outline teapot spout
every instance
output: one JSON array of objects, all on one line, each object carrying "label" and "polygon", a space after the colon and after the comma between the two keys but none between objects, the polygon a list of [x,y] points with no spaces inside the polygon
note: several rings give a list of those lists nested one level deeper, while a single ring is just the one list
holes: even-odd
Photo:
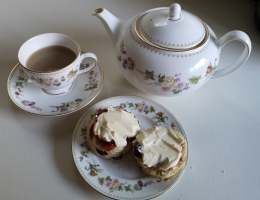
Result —
[{"label": "teapot spout", "polygon": [[107,32],[112,43],[113,47],[115,47],[116,43],[117,43],[121,28],[123,26],[124,22],[124,21],[116,17],[108,11],[106,9],[102,8],[99,8],[94,11],[93,11],[92,15],[95,16],[96,16],[100,19],[104,26]]}]

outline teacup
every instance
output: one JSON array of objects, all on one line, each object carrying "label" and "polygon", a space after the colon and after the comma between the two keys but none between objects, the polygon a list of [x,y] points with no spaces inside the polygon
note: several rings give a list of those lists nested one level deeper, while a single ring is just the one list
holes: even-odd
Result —
[{"label": "teacup", "polygon": [[[61,94],[67,92],[72,86],[73,82],[78,75],[85,73],[89,71],[95,67],[97,62],[97,58],[95,54],[91,53],[82,53],[80,46],[75,40],[68,36],[63,34],[57,33],[46,33],[34,37],[26,41],[20,48],[18,54],[18,59],[21,67],[28,77],[28,81],[33,83],[40,88],[42,88],[45,93],[56,95]],[[45,55],[55,53],[60,53],[59,57],[54,58],[56,64],[52,70],[45,61],[41,63],[41,59],[46,57],[41,52],[49,52]],[[69,53],[75,54],[75,57],[71,57],[72,61],[68,60],[63,62],[63,58],[67,59],[67,54],[63,54],[63,50]],[[92,62],[82,68],[81,64],[82,60],[86,58],[90,58]],[[63,66],[58,66],[58,68],[55,67],[60,63],[56,61],[60,59],[63,63],[70,62]],[[61,53],[59,49],[56,51],[47,50],[51,48],[61,48]],[[34,64],[30,65],[31,60],[35,60]],[[41,57],[37,60],[38,55],[43,56]]]}]

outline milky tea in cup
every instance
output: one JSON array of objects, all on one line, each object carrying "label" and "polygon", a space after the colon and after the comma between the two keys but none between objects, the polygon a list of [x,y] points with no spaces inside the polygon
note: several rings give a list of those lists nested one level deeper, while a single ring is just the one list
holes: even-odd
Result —
[{"label": "milky tea in cup", "polygon": [[[92,53],[81,53],[81,49],[77,42],[70,37],[66,35],[57,33],[49,33],[40,35],[34,37],[25,42],[21,47],[18,53],[18,57],[22,70],[27,74],[29,78],[29,82],[33,83],[37,86],[43,89],[43,91],[49,94],[60,94],[64,93],[70,89],[77,75],[87,72],[95,67],[97,61],[97,57]],[[90,58],[91,60],[88,67],[81,70],[80,68],[80,64],[84,58]]]},{"label": "milky tea in cup", "polygon": [[30,56],[27,60],[26,65],[26,67],[35,71],[42,71],[44,72],[49,71],[53,71],[58,70],[70,64],[76,59],[77,55],[70,49],[66,47],[60,46],[49,46],[38,50],[31,55]]}]

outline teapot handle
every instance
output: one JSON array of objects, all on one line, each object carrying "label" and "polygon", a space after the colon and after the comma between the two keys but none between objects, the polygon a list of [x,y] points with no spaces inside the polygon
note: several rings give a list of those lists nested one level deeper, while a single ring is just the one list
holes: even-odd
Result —
[{"label": "teapot handle", "polygon": [[244,43],[245,47],[244,50],[238,59],[234,62],[225,68],[220,70],[215,71],[211,78],[214,79],[228,74],[239,68],[241,65],[245,63],[245,62],[248,58],[251,52],[251,42],[249,36],[245,33],[241,31],[235,30],[236,31],[231,31],[222,36],[221,38],[216,40],[217,45],[222,49],[226,43],[236,40],[241,42]]}]

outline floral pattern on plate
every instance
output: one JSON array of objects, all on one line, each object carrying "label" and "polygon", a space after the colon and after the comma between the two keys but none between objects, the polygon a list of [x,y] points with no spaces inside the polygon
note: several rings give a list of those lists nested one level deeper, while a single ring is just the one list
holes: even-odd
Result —
[{"label": "floral pattern on plate", "polygon": [[[74,132],[72,142],[72,150],[75,163],[81,175],[94,189],[108,197],[116,199],[148,199],[153,198],[162,194],[176,183],[181,176],[184,169],[182,170],[172,177],[166,180],[162,180],[148,177],[143,173],[135,162],[133,154],[130,152],[120,160],[110,160],[99,158],[90,151],[86,144],[86,133],[87,127],[93,116],[97,113],[99,109],[103,109],[110,105],[114,106],[118,106],[132,113],[136,116],[140,123],[141,128],[145,130],[156,124],[161,125],[171,126],[185,136],[185,134],[179,122],[169,111],[159,104],[146,98],[131,96],[121,96],[117,97],[113,97],[102,101],[92,107],[82,116],[77,125]],[[129,178],[127,178],[126,173],[128,175],[130,172]]]},{"label": "floral pattern on plate", "polygon": [[166,74],[155,74],[154,71],[149,71],[147,70],[143,71],[137,68],[136,64],[131,57],[127,56],[127,53],[124,47],[124,43],[122,40],[120,47],[120,55],[118,56],[118,60],[122,63],[122,67],[126,70],[134,71],[135,70],[140,73],[144,80],[148,82],[151,86],[152,85],[160,87],[163,92],[171,92],[175,94],[177,94],[183,91],[184,90],[189,90],[192,85],[196,85],[201,79],[206,78],[209,74],[213,73],[217,66],[214,62],[214,67],[210,62],[210,64],[207,69],[203,78],[200,74],[200,76],[193,76],[189,78],[187,79],[189,80],[183,80],[181,77],[182,73],[177,73],[173,76],[170,76]]},{"label": "floral pattern on plate", "polygon": [[[92,101],[99,93],[103,86],[103,69],[99,63],[98,65],[89,72],[79,75],[75,80],[71,89],[67,92],[63,94],[57,95],[52,95],[46,94],[43,90],[32,83],[28,82],[29,77],[25,74],[18,64],[12,71],[9,76],[8,81],[8,92],[11,99],[17,106],[23,110],[32,114],[40,115],[45,116],[58,116],[68,114],[76,111],[82,108]],[[76,76],[77,70],[73,70],[63,79],[72,78]],[[86,91],[86,87],[90,82],[93,84],[92,78],[95,78],[94,87]]]},{"label": "floral pattern on plate", "polygon": [[[109,176],[103,177],[99,175],[103,173],[103,169],[100,168],[100,165],[95,163],[95,161],[91,161],[94,163],[92,163],[88,160],[85,161],[89,164],[84,169],[88,171],[88,175],[93,177],[96,176],[99,184],[102,188],[104,186],[108,188],[110,193],[114,191],[118,191],[133,192],[138,191],[143,189],[141,188],[148,186],[157,182],[158,183],[162,181],[160,179],[156,180],[150,180],[143,182],[142,180],[138,180],[137,182],[133,184],[129,184],[126,182],[120,182],[120,179]],[[85,149],[81,151],[81,156],[79,157],[79,161],[82,162],[84,161],[84,158],[89,158],[88,153],[89,155],[90,151],[86,144],[85,140],[84,142],[83,142],[79,145]],[[85,139],[86,139],[85,135],[87,128],[88,127],[85,127],[81,129],[81,133],[80,135]]]},{"label": "floral pattern on plate", "polygon": [[[126,182],[119,182],[121,181],[117,178],[112,179],[110,176],[105,176],[107,177],[98,177],[98,179],[100,186],[104,186],[108,188],[110,193],[114,191],[133,192],[142,190],[142,188],[148,186],[157,182],[161,182],[161,180],[151,180],[144,182],[142,180],[138,180],[136,183],[132,184],[130,184]],[[94,163],[92,165],[89,161],[89,167],[85,169],[90,171],[89,174],[91,176],[96,176],[104,170],[98,168],[100,166]]]},{"label": "floral pattern on plate", "polygon": [[[145,114],[154,113],[154,116],[152,116],[152,119],[154,119],[156,124],[159,125],[163,125],[163,124],[167,125],[167,123],[165,122],[168,118],[166,115],[165,117],[163,112],[156,112],[155,108],[151,105],[145,103],[147,102],[143,101],[143,102],[135,103],[128,103],[130,102],[122,103],[121,102],[120,107],[124,109],[128,108],[132,110],[137,110],[141,113],[144,112]],[[174,126],[174,122],[172,122],[171,125],[172,129]]]}]

